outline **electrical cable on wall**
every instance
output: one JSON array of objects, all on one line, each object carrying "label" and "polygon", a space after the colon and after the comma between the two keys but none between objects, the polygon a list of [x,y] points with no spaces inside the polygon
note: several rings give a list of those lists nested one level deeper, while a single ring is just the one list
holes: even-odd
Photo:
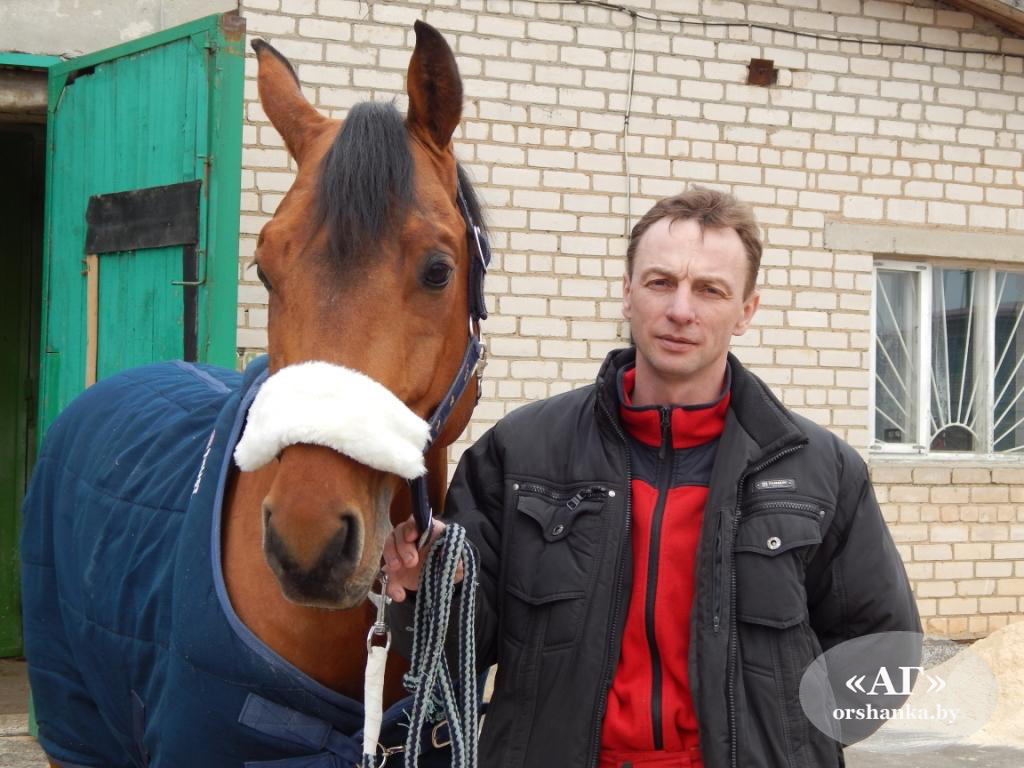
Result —
[{"label": "electrical cable on wall", "polygon": [[636,13],[631,13],[633,22],[632,31],[632,49],[630,69],[628,81],[628,93],[624,117],[623,138],[623,151],[626,186],[626,206],[625,229],[624,237],[628,238],[632,228],[631,219],[632,215],[631,196],[632,179],[630,170],[629,127],[636,67],[637,37],[637,24],[638,18]]},{"label": "electrical cable on wall", "polygon": [[638,18],[657,23],[676,23],[682,28],[688,25],[706,28],[712,27],[728,29],[738,28],[755,29],[791,35],[798,37],[842,43],[851,43],[861,45],[863,50],[864,45],[892,46],[950,53],[978,54],[986,56],[994,56],[1024,59],[1024,54],[1018,54],[980,49],[935,45],[893,39],[873,38],[857,35],[840,35],[806,31],[758,22],[696,18],[678,14],[645,12],[635,10],[625,6],[600,0],[530,0],[537,4],[570,5],[587,6],[630,15],[634,21]]}]

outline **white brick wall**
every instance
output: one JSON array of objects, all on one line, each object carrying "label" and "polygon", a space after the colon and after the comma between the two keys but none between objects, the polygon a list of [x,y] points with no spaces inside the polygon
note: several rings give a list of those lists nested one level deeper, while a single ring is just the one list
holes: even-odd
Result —
[{"label": "white brick wall", "polygon": [[[736,353],[776,388],[785,402],[863,449],[867,445],[872,253],[832,253],[823,246],[826,222],[845,219],[972,231],[1024,233],[1024,44],[984,21],[926,0],[787,0],[760,2],[625,0],[643,13],[665,16],[660,24],[639,18],[629,144],[634,218],[658,199],[695,182],[729,190],[754,205],[765,234],[761,310],[749,335],[736,342]],[[457,150],[489,205],[495,261],[488,285],[490,362],[482,403],[452,458],[503,414],[522,403],[587,383],[608,349],[625,343],[628,331],[619,314],[627,209],[622,137],[633,37],[628,13],[540,0],[410,0],[368,4],[353,0],[241,0],[251,35],[260,33],[294,61],[306,93],[324,112],[340,118],[357,100],[394,100],[404,110],[403,78],[413,44],[412,21],[423,18],[443,31],[457,55],[466,90],[464,120],[456,136]],[[951,478],[965,486],[921,488],[912,468],[889,482],[883,465],[876,480],[932,629],[962,636],[981,634],[1024,612],[1024,499],[1010,480],[1005,500],[991,475]],[[257,234],[288,186],[293,167],[256,101],[254,61],[247,65],[239,331],[240,355],[250,354],[266,345],[265,292],[245,268]],[[767,89],[745,85],[747,63],[751,57],[774,59],[779,83]],[[975,521],[987,503],[1000,521],[999,538],[981,544]],[[819,39],[747,23],[868,38],[864,43]],[[734,20],[734,27],[676,23],[665,9],[705,19]],[[963,516],[928,494],[966,491]],[[876,39],[990,51],[992,55],[869,42]],[[978,586],[953,589],[948,566],[959,566]]]}]

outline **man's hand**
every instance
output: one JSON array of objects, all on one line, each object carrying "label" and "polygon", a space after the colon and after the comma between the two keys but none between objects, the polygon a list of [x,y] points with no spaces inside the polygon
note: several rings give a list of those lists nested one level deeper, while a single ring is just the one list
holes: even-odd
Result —
[{"label": "man's hand", "polygon": [[[419,534],[414,518],[410,517],[395,527],[392,533],[386,540],[383,552],[383,570],[389,576],[387,595],[396,602],[404,601],[407,591],[414,591],[418,588],[423,562],[432,545],[445,529],[445,525],[438,519],[433,519],[429,539],[421,551],[417,547]],[[462,570],[461,565],[455,581],[461,580]]]}]

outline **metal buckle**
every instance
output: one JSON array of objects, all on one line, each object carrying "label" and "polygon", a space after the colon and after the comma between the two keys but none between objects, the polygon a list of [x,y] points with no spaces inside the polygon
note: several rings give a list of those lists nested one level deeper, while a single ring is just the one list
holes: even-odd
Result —
[{"label": "metal buckle", "polygon": [[474,373],[476,380],[476,404],[479,404],[482,396],[483,375],[487,365],[487,349],[486,345],[482,339],[478,339],[480,354],[475,366]]},{"label": "metal buckle", "polygon": [[380,754],[380,762],[376,763],[376,768],[383,768],[387,764],[388,760],[392,755],[399,754],[405,751],[404,746],[384,747],[382,744],[378,743],[377,748]]},{"label": "metal buckle", "polygon": [[377,611],[376,620],[369,630],[366,641],[368,654],[374,645],[374,638],[385,637],[384,647],[385,651],[390,650],[391,640],[391,631],[387,624],[386,614],[387,607],[391,601],[387,595],[388,575],[382,572],[379,577],[380,585],[380,595],[374,595],[371,590],[371,601],[376,605]]},{"label": "metal buckle", "polygon": [[439,749],[451,745],[451,731],[449,726],[447,741],[441,742],[438,738],[438,732],[442,726],[448,727],[449,725],[448,720],[442,720],[434,725],[431,732],[431,743],[434,748]]},{"label": "metal buckle", "polygon": [[484,370],[487,368],[488,358],[487,346],[483,339],[478,339],[480,351],[479,357],[476,363],[474,372],[478,379],[482,378]]}]

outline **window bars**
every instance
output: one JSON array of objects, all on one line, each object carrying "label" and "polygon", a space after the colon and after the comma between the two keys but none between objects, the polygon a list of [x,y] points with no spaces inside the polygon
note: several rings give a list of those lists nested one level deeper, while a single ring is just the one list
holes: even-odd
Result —
[{"label": "window bars", "polygon": [[872,448],[882,451],[953,454],[1024,454],[1024,272],[879,260],[875,265],[873,323]]}]

